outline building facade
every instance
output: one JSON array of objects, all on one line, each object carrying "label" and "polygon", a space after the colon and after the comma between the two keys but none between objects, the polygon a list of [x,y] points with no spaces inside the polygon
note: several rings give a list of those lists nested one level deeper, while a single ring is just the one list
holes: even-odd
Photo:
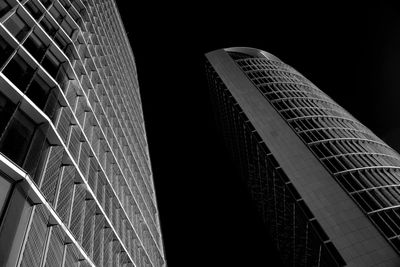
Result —
[{"label": "building facade", "polygon": [[166,266],[164,254],[152,174],[146,138],[134,57],[114,0],[0,0],[0,266]]},{"label": "building facade", "polygon": [[257,49],[241,47],[217,50],[206,54],[206,70],[217,120],[225,140],[246,181],[263,220],[268,227],[283,261],[288,266],[400,266],[400,155],[307,79],[294,69],[269,53]]}]

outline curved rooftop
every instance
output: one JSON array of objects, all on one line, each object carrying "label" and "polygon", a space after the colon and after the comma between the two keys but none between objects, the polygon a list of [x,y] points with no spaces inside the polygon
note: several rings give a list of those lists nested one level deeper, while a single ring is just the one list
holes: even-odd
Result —
[{"label": "curved rooftop", "polygon": [[229,48],[225,48],[224,51],[229,52],[236,52],[246,54],[253,57],[259,57],[266,58],[270,60],[278,61],[282,61],[279,58],[267,52],[256,48],[246,47],[233,47]]}]

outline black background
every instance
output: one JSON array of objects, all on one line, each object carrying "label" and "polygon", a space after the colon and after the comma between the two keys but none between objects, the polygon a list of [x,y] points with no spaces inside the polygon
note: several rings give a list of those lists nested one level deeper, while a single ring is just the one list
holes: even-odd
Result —
[{"label": "black background", "polygon": [[399,136],[400,132],[399,116],[400,112],[400,12],[391,5],[376,4],[370,6],[282,4],[256,3],[244,1],[240,4],[232,2],[217,5],[209,3],[197,4],[191,2],[176,4],[169,2],[160,5],[153,1],[145,5],[129,1],[119,1],[118,6],[135,55],[159,211],[167,262],[169,266],[280,266],[275,251],[250,202],[244,186],[236,173],[234,164],[230,160],[214,123],[204,71],[204,53],[221,48],[235,46],[255,47],[270,52],[299,71],[393,147],[400,148]]}]

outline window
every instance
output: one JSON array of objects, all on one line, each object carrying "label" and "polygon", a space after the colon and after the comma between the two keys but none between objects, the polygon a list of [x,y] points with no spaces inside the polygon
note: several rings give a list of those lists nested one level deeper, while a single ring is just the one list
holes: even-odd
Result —
[{"label": "window", "polygon": [[370,216],[371,218],[378,227],[379,228],[381,229],[386,237],[391,237],[396,234],[393,231],[381,217],[378,212]]},{"label": "window", "polygon": [[28,223],[32,208],[26,196],[21,189],[18,183],[14,188],[8,205],[5,209],[0,226],[0,266],[16,266],[16,262],[18,258],[21,247]]},{"label": "window", "polygon": [[33,68],[28,65],[27,63],[20,55],[16,54],[10,62],[5,68],[3,72],[14,84],[16,86],[22,91],[25,91],[26,86],[29,82],[32,76],[33,72]]},{"label": "window", "polygon": [[21,166],[26,155],[34,130],[35,126],[33,122],[25,115],[18,110],[7,127],[0,141],[0,152],[4,154],[18,165]]},{"label": "window", "polygon": [[18,41],[22,41],[28,32],[30,27],[28,25],[16,12],[14,15],[7,20],[4,24],[5,26]]},{"label": "window", "polygon": [[0,1],[0,17],[1,17],[7,13],[9,10],[10,12],[11,6],[9,3],[6,2],[8,1]]},{"label": "window", "polygon": [[68,82],[74,78],[72,77],[68,77],[71,75],[67,74],[72,72],[68,64],[63,64],[60,69],[56,77],[56,81],[57,81],[62,91],[65,92],[68,86]]},{"label": "window", "polygon": [[47,130],[49,126],[47,125],[40,125],[35,132],[30,145],[27,154],[25,161],[23,165],[23,169],[27,172],[36,183],[38,183],[39,175],[35,175],[38,168],[40,169],[44,163],[42,158],[46,156],[49,146],[47,141],[46,143],[46,136]]},{"label": "window", "polygon": [[69,37],[72,37],[72,35],[74,31],[71,25],[65,20],[61,23],[61,25],[62,27]]},{"label": "window", "polygon": [[33,17],[37,20],[41,17],[42,13],[42,12],[39,8],[34,1],[30,1],[25,4],[25,8],[30,12]]},{"label": "window", "polygon": [[72,44],[68,44],[70,45],[67,45],[65,49],[63,50],[65,53],[68,59],[72,62],[76,61],[75,60],[74,49]]},{"label": "window", "polygon": [[42,59],[47,47],[45,45],[38,37],[35,33],[32,33],[26,40],[23,45],[35,59],[39,62],[42,60],[40,59]]},{"label": "window", "polygon": [[0,139],[2,135],[4,130],[12,115],[15,109],[15,104],[13,103],[1,93],[0,94]]},{"label": "window", "polygon": [[0,70],[3,65],[8,59],[12,53],[14,49],[12,47],[1,35],[0,38],[0,52],[1,50],[0,57]]},{"label": "window", "polygon": [[40,24],[44,29],[50,37],[53,37],[56,32],[57,32],[58,28],[57,26],[57,28],[52,25],[50,21],[47,17],[44,17],[40,22]]},{"label": "window", "polygon": [[63,49],[67,46],[68,42],[60,33],[61,32],[57,32],[55,36],[54,35],[54,40],[57,44],[61,50],[65,50]]},{"label": "window", "polygon": [[45,56],[42,62],[42,65],[50,75],[54,78],[55,78],[59,68],[60,64],[59,60],[56,58],[52,52],[48,51]]},{"label": "window", "polygon": [[54,7],[56,6],[53,6],[50,11],[50,12],[53,17],[57,22],[58,23],[60,24],[63,20],[64,18],[63,14],[62,16],[61,14],[57,8]]},{"label": "window", "polygon": [[50,0],[40,0],[44,7],[47,8],[49,7],[52,1]]},{"label": "window", "polygon": [[67,10],[71,7],[71,4],[66,0],[61,0],[59,1],[63,7]]},{"label": "window", "polygon": [[58,101],[58,93],[55,93],[59,91],[57,90],[52,90],[47,100],[46,107],[45,105],[44,111],[45,113],[54,124],[57,116],[55,116],[59,113],[57,111],[59,110],[61,106]]},{"label": "window", "polygon": [[27,88],[26,94],[42,111],[45,105],[51,88],[50,87],[37,73],[34,78],[30,84],[28,90]]},{"label": "window", "polygon": [[2,215],[4,206],[5,208],[7,198],[11,187],[11,185],[10,181],[2,176],[0,172],[0,222],[1,222]]},{"label": "window", "polygon": [[353,172],[355,173],[349,173],[343,174],[340,178],[340,175],[338,178],[341,184],[345,187],[348,192],[359,191],[357,190],[362,190],[364,187],[360,185],[359,180],[363,179],[364,178],[360,177],[358,172]]}]

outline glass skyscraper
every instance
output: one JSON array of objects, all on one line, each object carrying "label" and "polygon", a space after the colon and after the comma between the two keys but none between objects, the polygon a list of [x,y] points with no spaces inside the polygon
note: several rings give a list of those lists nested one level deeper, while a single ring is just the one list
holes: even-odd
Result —
[{"label": "glass skyscraper", "polygon": [[0,266],[166,266],[165,261],[152,174],[146,138],[134,57],[114,0],[0,0]]},{"label": "glass skyscraper", "polygon": [[208,80],[218,124],[234,159],[240,168],[241,174],[246,180],[252,196],[265,223],[268,227],[283,261],[288,266],[400,266],[400,155],[307,79],[294,69],[269,53],[257,49],[241,47],[217,50],[206,54],[206,67]]}]

